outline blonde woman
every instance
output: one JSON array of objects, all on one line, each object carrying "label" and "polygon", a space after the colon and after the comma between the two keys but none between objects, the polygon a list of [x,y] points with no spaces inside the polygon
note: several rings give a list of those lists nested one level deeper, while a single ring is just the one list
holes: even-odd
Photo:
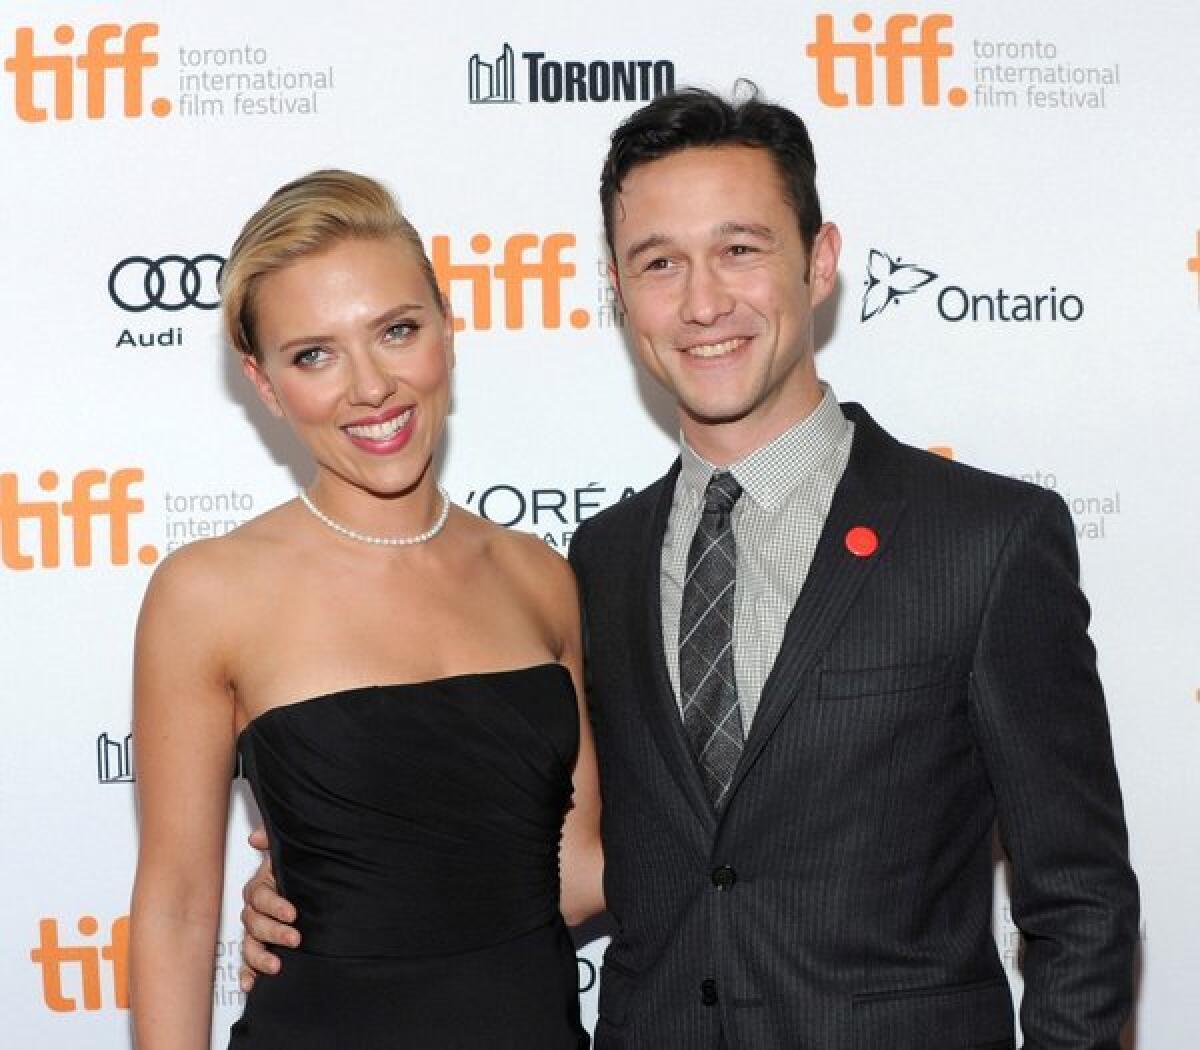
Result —
[{"label": "blonde woman", "polygon": [[235,1048],[504,1048],[570,1050],[588,1045],[578,1019],[575,955],[560,912],[581,917],[601,907],[596,764],[581,704],[579,624],[574,581],[565,562],[534,538],[500,529],[450,504],[431,466],[445,425],[454,360],[451,318],[417,234],[379,183],[348,172],[318,172],[284,186],[247,222],[222,277],[224,322],[245,374],[269,410],[287,421],[314,461],[313,481],[294,499],[221,538],[194,543],[166,560],[149,585],[138,627],[135,681],[141,839],[133,903],[133,1021],[140,1050],[207,1050],[231,763],[239,750],[269,833],[275,877],[300,914],[301,946],[288,952],[281,976],[257,984],[229,1042]]}]

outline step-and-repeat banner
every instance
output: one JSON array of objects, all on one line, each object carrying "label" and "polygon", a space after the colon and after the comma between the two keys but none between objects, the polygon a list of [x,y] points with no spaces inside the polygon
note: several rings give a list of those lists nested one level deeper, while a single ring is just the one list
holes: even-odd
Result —
[{"label": "step-and-repeat banner", "polygon": [[[111,1050],[128,1047],[127,920],[136,838],[129,668],[133,623],[154,564],[190,540],[219,535],[292,495],[305,480],[304,455],[258,406],[219,336],[216,277],[240,224],[278,184],[318,167],[346,167],[385,179],[420,230],[457,314],[458,369],[442,479],[457,503],[564,551],[577,524],[657,476],[674,455],[671,407],[634,369],[606,271],[595,190],[610,130],[655,93],[690,83],[728,92],[743,75],[806,117],[817,149],[822,200],[846,238],[838,294],[820,319],[819,368],[842,399],[860,401],[903,440],[1059,491],[1074,515],[1144,903],[1139,1005],[1131,1043],[1145,1050],[1183,1050],[1200,1030],[1198,986],[1200,753],[1200,497],[1196,413],[1200,360],[1199,6],[1192,2],[865,3],[696,0],[538,4],[209,0],[206,4],[8,2],[0,13],[0,315],[5,347],[0,374],[0,600],[3,709],[0,737],[0,969],[6,1045]],[[243,842],[257,817],[243,780],[232,802],[226,902],[213,985],[216,1046],[239,1011],[237,889],[258,858]],[[1018,991],[1020,947],[998,867],[995,936]],[[579,984],[590,1024],[603,938],[580,948]]]}]

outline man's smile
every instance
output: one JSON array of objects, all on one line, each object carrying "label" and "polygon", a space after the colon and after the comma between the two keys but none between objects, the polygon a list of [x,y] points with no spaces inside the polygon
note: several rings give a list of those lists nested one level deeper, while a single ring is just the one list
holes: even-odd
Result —
[{"label": "man's smile", "polygon": [[719,342],[689,345],[680,348],[682,352],[692,357],[707,358],[712,358],[724,356],[733,352],[749,341],[749,337],[739,336]]}]

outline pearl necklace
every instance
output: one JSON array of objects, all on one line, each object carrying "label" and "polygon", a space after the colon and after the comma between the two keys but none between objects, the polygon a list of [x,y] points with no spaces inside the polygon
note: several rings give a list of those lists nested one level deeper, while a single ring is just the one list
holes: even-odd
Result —
[{"label": "pearl necklace", "polygon": [[442,507],[436,520],[430,528],[416,535],[405,537],[381,537],[365,534],[351,529],[333,520],[316,507],[304,489],[299,490],[299,498],[307,509],[322,523],[339,534],[359,542],[380,546],[404,546],[421,544],[433,539],[444,527],[449,516],[450,502],[446,490],[438,485],[438,491],[442,500]]}]

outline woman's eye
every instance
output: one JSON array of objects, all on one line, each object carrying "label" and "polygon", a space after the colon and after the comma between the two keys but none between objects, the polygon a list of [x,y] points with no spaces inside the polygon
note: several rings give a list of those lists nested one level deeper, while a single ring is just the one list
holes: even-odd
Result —
[{"label": "woman's eye", "polygon": [[406,338],[417,331],[417,325],[409,321],[402,321],[389,325],[385,332],[387,338],[393,340],[398,340]]},{"label": "woman's eye", "polygon": [[311,366],[319,363],[323,358],[325,351],[320,347],[311,347],[301,350],[293,356],[293,364],[301,366]]}]

